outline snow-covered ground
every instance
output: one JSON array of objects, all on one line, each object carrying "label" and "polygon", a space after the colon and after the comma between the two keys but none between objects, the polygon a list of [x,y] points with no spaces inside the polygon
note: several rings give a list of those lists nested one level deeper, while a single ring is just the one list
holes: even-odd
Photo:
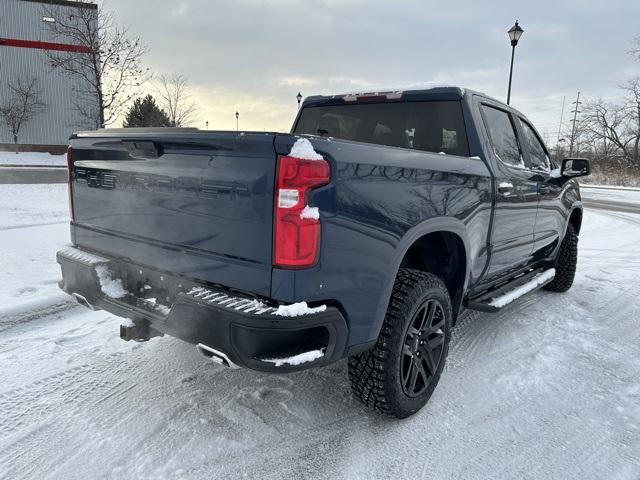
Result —
[{"label": "snow-covered ground", "polygon": [[466,314],[455,327],[447,368],[428,406],[404,422],[373,415],[351,398],[344,363],[290,375],[267,375],[244,370],[228,370],[206,361],[192,346],[166,336],[143,343],[122,342],[118,336],[119,319],[105,312],[92,312],[67,300],[55,288],[59,276],[54,250],[68,241],[66,186],[0,185],[0,479],[178,478],[345,478],[479,478],[640,479],[640,215],[596,210],[585,212],[576,282],[567,295],[536,291],[499,314]]},{"label": "snow-covered ground", "polygon": [[48,153],[32,152],[22,152],[18,153],[12,152],[4,152],[0,151],[0,166],[7,165],[34,165],[57,166],[66,166],[66,155],[52,155]]},{"label": "snow-covered ground", "polygon": [[623,202],[632,202],[640,205],[640,189],[626,188],[621,187],[619,188],[604,186],[595,187],[595,186],[582,185],[580,188],[583,199],[592,199]]}]

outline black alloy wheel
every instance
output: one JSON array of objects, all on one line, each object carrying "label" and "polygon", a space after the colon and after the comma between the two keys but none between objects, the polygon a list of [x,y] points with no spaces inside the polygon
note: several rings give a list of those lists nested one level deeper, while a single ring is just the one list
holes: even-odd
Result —
[{"label": "black alloy wheel", "polygon": [[444,332],[445,318],[442,306],[436,299],[430,299],[425,302],[416,312],[408,326],[405,337],[400,365],[401,372],[401,382],[404,393],[410,397],[416,397],[423,393],[435,376],[443,356],[445,336]]}]

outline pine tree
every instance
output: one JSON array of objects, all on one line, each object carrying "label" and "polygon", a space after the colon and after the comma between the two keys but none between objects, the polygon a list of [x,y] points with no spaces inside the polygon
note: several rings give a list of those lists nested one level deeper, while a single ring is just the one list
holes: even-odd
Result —
[{"label": "pine tree", "polygon": [[170,126],[170,120],[165,111],[159,108],[151,95],[148,95],[142,99],[138,98],[134,100],[133,104],[127,112],[123,124],[124,127],[166,127]]}]

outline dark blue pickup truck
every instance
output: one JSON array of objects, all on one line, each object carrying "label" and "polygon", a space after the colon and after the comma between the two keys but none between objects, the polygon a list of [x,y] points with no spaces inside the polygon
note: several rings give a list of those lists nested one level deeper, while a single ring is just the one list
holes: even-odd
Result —
[{"label": "dark blue pickup truck", "polygon": [[539,286],[558,292],[569,290],[575,273],[582,209],[576,177],[590,173],[585,159],[566,159],[557,167],[533,126],[520,112],[482,94],[454,87],[309,97],[303,103],[290,133],[200,131],[196,129],[119,129],[77,133],[71,139],[68,156],[72,243],[56,254],[63,273],[61,288],[89,307],[103,309],[125,318],[120,330],[122,339],[142,341],[164,333],[196,345],[200,352],[221,365],[271,372],[288,372],[325,365],[348,357],[351,389],[364,404],[389,415],[405,418],[426,404],[443,370],[453,323],[464,308],[494,312]]}]

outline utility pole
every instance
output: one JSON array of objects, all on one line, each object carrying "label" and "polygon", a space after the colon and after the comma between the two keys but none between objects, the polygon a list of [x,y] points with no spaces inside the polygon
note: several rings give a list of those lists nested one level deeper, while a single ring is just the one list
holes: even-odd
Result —
[{"label": "utility pole", "polygon": [[558,133],[556,141],[556,146],[555,159],[557,163],[558,158],[559,148],[559,144],[561,136],[561,134],[563,119],[564,110],[565,106],[566,96],[563,96],[561,114],[559,126]]},{"label": "utility pole", "polygon": [[580,92],[578,90],[576,101],[571,103],[576,106],[572,112],[574,115],[572,122],[573,123],[570,143],[570,147],[569,158],[573,157],[573,151],[575,140],[575,134],[577,118],[577,114],[580,113],[579,106],[582,102],[579,101],[580,96]]}]

